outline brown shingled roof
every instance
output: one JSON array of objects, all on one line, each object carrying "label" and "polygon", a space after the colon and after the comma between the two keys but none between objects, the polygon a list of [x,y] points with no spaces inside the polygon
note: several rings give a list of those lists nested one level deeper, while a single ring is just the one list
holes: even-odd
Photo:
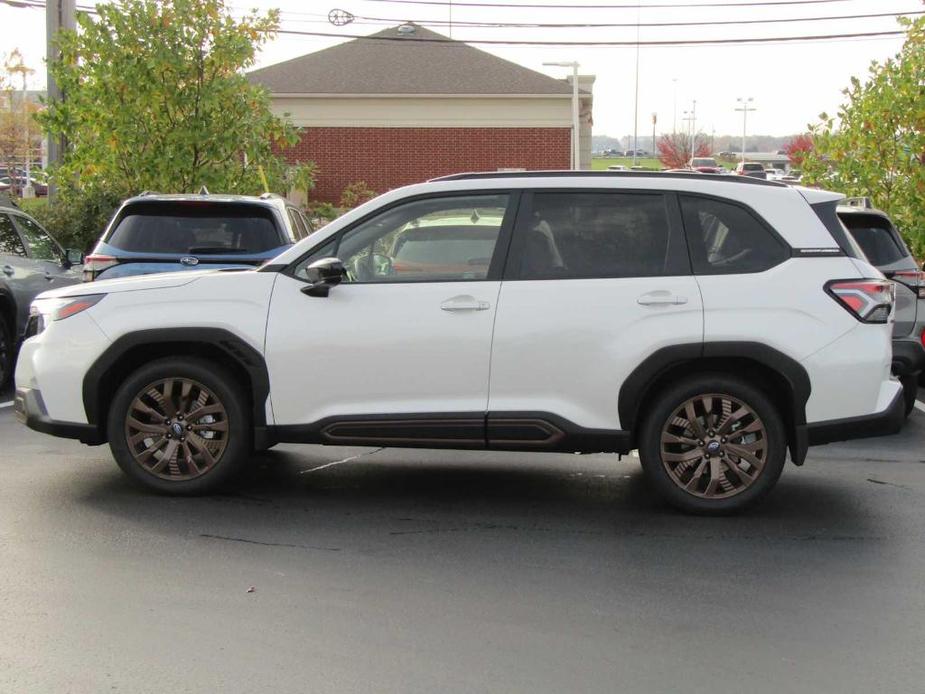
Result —
[{"label": "brown shingled roof", "polygon": [[251,81],[266,86],[272,93],[303,94],[519,94],[542,95],[571,94],[570,84],[518,65],[416,25],[413,33],[401,33],[396,25],[375,34],[250,72]]}]

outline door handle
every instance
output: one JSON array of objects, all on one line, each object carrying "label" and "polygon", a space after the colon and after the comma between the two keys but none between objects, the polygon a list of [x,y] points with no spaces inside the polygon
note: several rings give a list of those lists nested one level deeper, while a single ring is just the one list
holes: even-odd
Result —
[{"label": "door handle", "polygon": [[14,268],[10,265],[4,265],[2,268],[3,273],[7,275],[8,276],[12,276],[15,272]]},{"label": "door handle", "polygon": [[673,305],[682,305],[688,302],[687,297],[676,295],[664,290],[659,290],[644,294],[637,298],[637,304],[644,306]]},{"label": "door handle", "polygon": [[460,295],[443,301],[440,306],[441,310],[450,312],[473,311],[482,311],[490,308],[490,303],[486,301],[480,301],[469,295]]}]

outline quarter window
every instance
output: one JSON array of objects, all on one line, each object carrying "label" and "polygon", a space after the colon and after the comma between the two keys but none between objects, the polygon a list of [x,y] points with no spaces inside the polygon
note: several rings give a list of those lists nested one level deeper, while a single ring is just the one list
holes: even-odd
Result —
[{"label": "quarter window", "polygon": [[670,267],[669,245],[670,231],[665,197],[660,194],[538,192],[534,194],[531,215],[525,226],[519,225],[514,247],[511,251],[513,274],[521,279],[574,279],[655,276],[674,273]]},{"label": "quarter window", "polygon": [[61,262],[63,259],[61,251],[57,245],[48,234],[37,223],[26,217],[16,215],[16,222],[26,243],[31,258],[38,260],[44,260]]},{"label": "quarter window", "polygon": [[26,257],[26,250],[9,216],[4,214],[0,214],[0,255],[4,255],[22,257]]},{"label": "quarter window", "polygon": [[[345,232],[338,242],[335,254],[347,268],[347,282],[369,283],[486,280],[503,222],[508,209],[509,195],[497,195],[476,195],[419,200],[395,207]],[[297,265],[296,276],[303,277],[307,265],[321,257],[317,251]],[[322,250],[327,255],[328,243]]]},{"label": "quarter window", "polygon": [[695,274],[731,274],[761,272],[782,262],[790,255],[786,246],[763,224],[751,213],[743,207],[718,200],[689,196],[681,196],[681,207],[691,255],[692,264]]}]

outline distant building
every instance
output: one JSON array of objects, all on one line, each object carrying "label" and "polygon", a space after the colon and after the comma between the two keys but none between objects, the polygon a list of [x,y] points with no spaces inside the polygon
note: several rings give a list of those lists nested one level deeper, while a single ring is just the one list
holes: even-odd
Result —
[{"label": "distant building", "polygon": [[[362,180],[377,192],[447,174],[473,170],[570,168],[572,87],[569,80],[555,79],[420,27],[406,24],[249,73],[249,79],[270,89],[274,113],[287,115],[300,130],[300,143],[285,153],[290,162],[315,160],[320,172],[314,198],[336,202],[345,186]],[[593,77],[579,77],[582,167],[590,168],[592,92]]]}]

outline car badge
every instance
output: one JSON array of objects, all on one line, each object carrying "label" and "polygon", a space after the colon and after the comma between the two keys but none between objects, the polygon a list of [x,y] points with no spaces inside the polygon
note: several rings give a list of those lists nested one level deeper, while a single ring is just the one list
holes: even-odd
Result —
[{"label": "car badge", "polygon": [[181,257],[180,262],[183,264],[189,266],[195,266],[199,264],[199,259],[191,256]]}]

